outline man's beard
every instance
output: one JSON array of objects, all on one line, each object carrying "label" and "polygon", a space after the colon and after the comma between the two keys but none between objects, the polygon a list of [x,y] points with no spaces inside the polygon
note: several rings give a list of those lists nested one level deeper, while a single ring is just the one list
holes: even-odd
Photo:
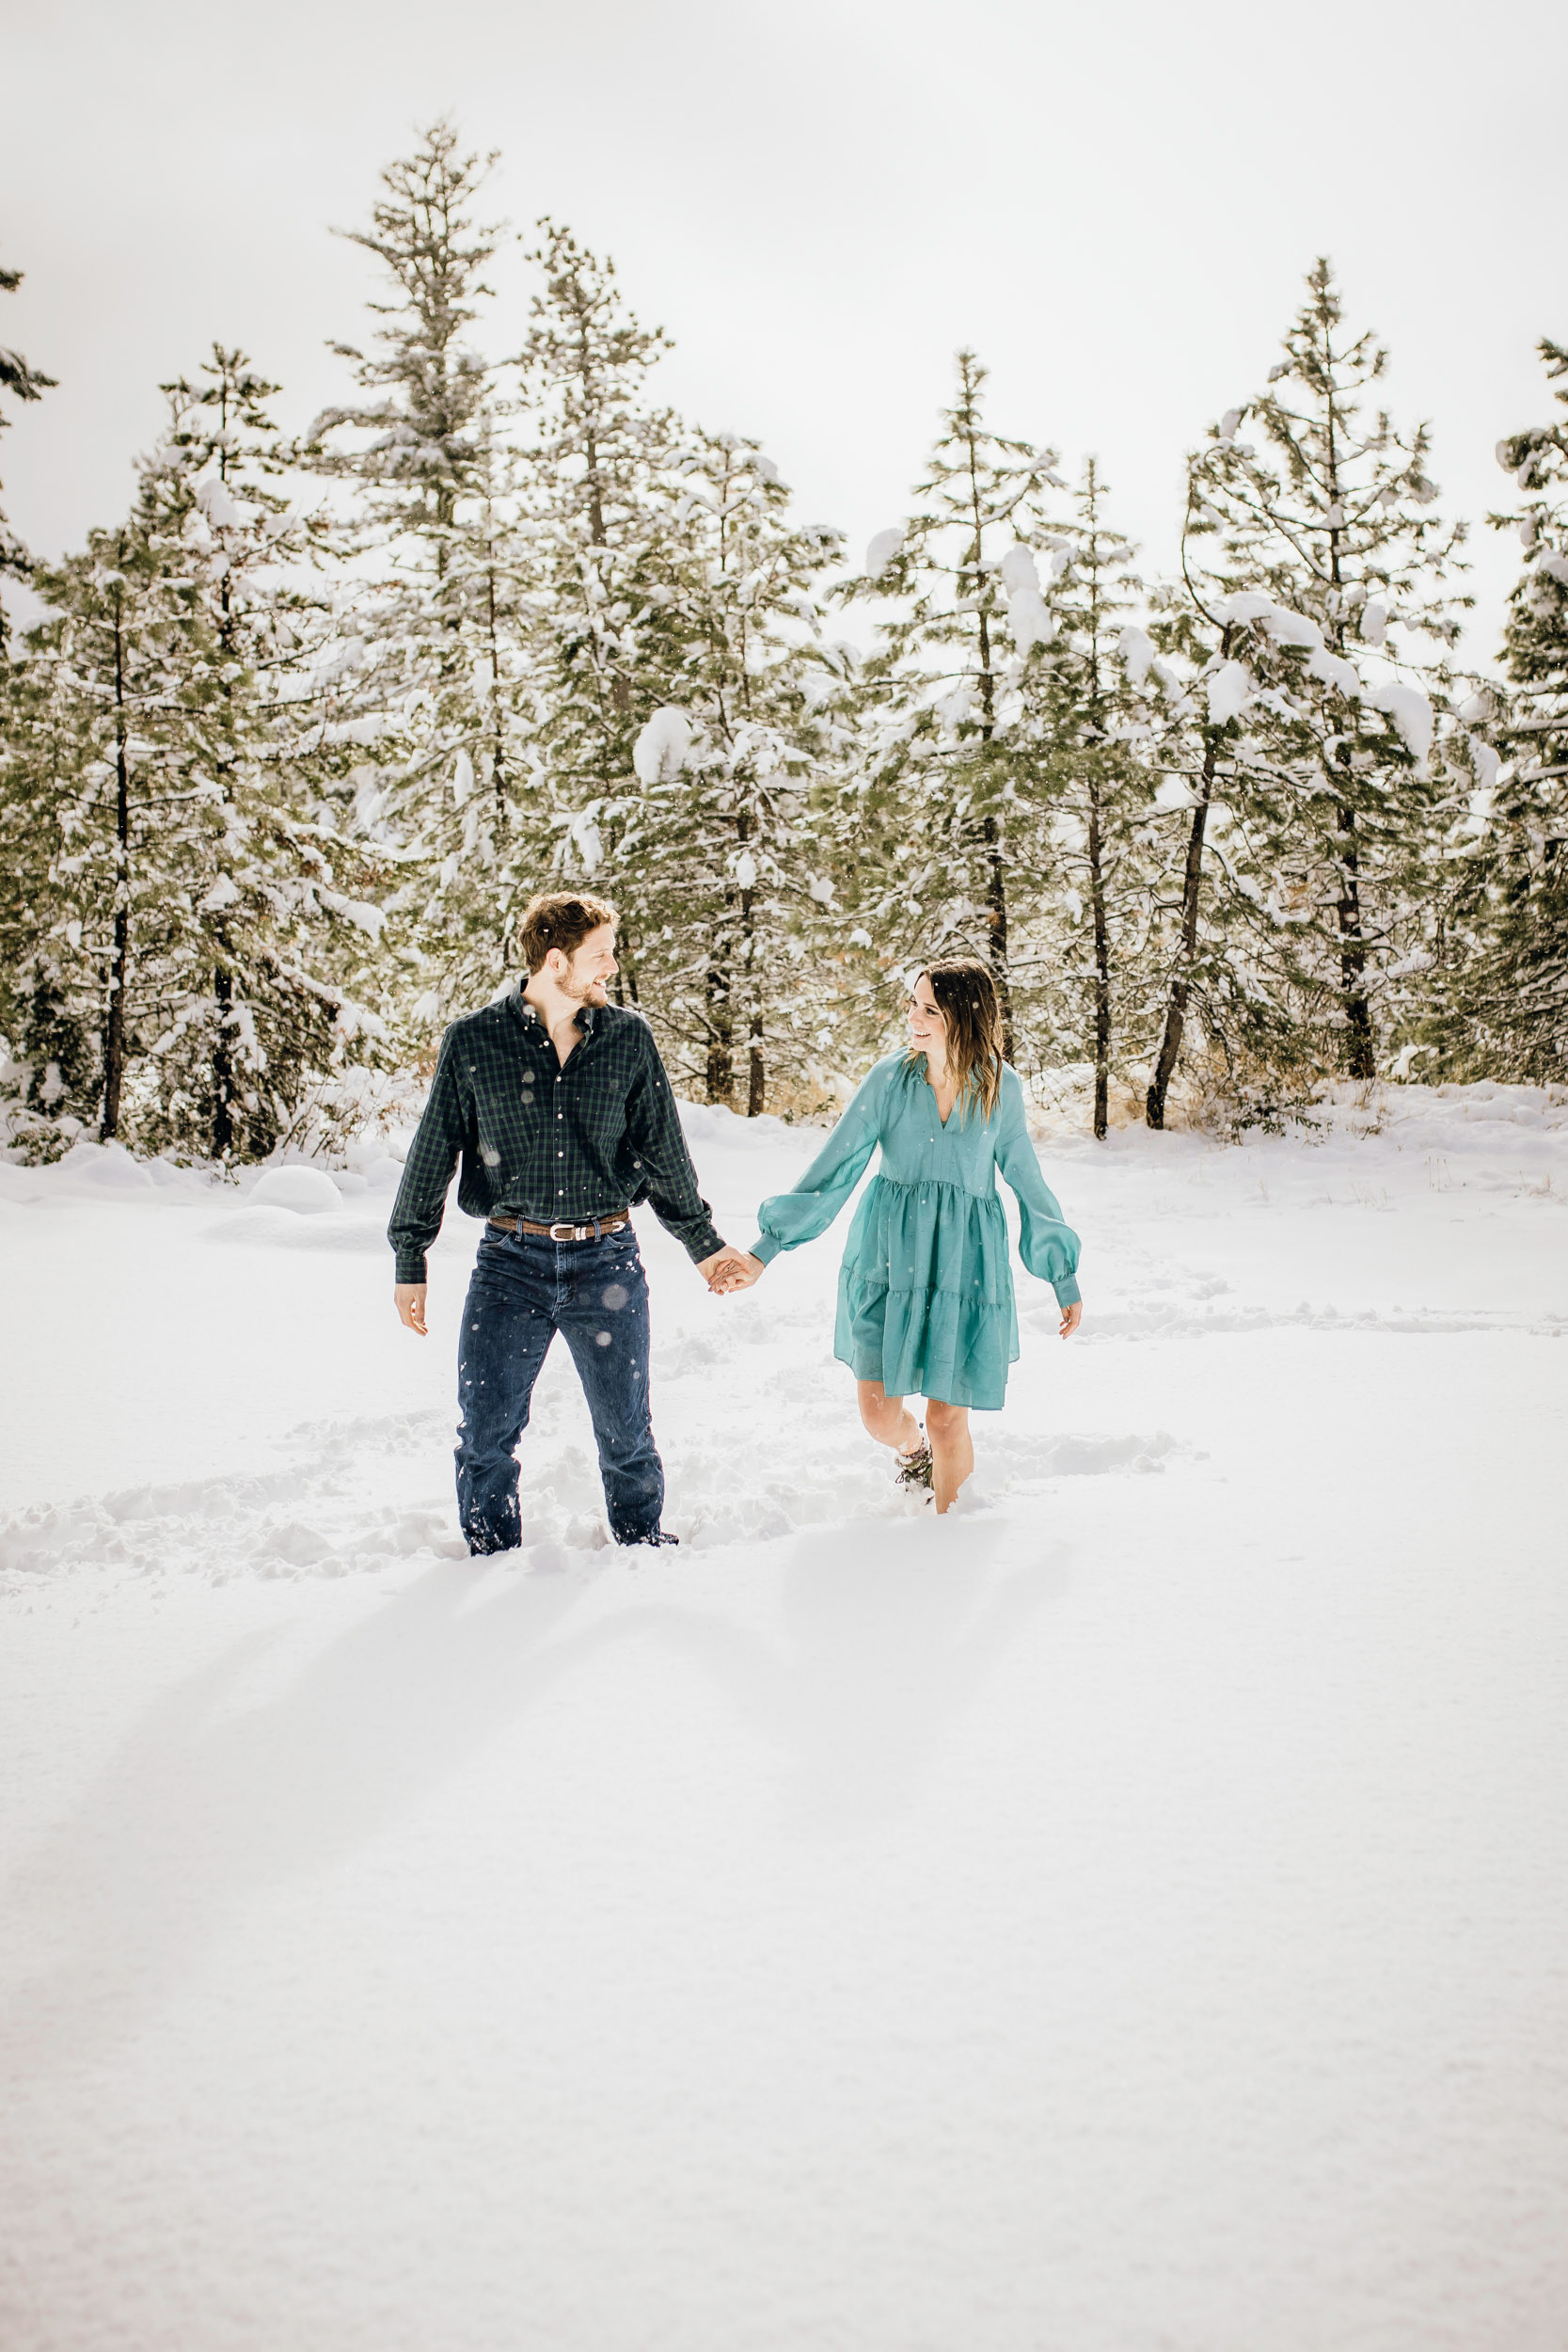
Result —
[{"label": "man's beard", "polygon": [[578,982],[570,977],[561,983],[561,993],[573,1002],[603,1005],[607,1001],[607,983],[601,978],[586,978]]}]

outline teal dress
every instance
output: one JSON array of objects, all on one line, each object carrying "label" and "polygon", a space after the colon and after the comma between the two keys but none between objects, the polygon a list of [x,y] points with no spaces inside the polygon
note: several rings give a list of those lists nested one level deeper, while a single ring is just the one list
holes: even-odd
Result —
[{"label": "teal dress", "polygon": [[973,1104],[958,1104],[943,1125],[922,1057],[898,1053],[879,1060],[795,1189],[762,1202],[754,1255],[764,1262],[823,1233],[846,1201],[879,1144],[881,1162],[856,1212],[840,1274],[834,1353],[861,1379],[882,1381],[886,1391],[986,1409],[1003,1406],[1008,1368],[1020,1353],[1005,1215],[994,1179],[998,1167],[1020,1201],[1022,1259],[1030,1271],[1051,1283],[1063,1307],[1076,1301],[1079,1244],[1045,1183],[1027,1132],[1022,1086],[1013,1069],[1005,1067],[999,1102],[989,1119]]}]

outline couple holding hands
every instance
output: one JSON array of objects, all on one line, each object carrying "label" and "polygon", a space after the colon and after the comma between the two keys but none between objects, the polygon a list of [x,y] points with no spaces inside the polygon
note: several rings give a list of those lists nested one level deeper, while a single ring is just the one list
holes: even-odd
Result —
[{"label": "couple holding hands", "polygon": [[[854,1216],[839,1280],[834,1352],[854,1373],[864,1427],[895,1454],[900,1483],[933,1491],[936,1511],[945,1513],[974,1465],[968,1409],[1000,1409],[1019,1340],[1006,1221],[994,1177],[998,1168],[1020,1201],[1022,1263],[1055,1290],[1064,1338],[1079,1326],[1078,1238],[1064,1223],[1028,1137],[1021,1081],[1003,1058],[1000,1008],[989,970],[973,957],[941,958],[920,973],[909,1002],[909,1046],[878,1061],[794,1189],[763,1201],[752,1251],[723,1243],[700,1195],[667,1074],[641,1014],[606,1001],[616,968],[614,908],[583,893],[547,893],[529,903],[518,933],[529,979],[446,1031],[426,1109],[409,1151],[388,1233],[396,1254],[395,1305],[408,1328],[425,1333],[426,1253],[439,1230],[452,1171],[460,1166],[459,1206],[486,1222],[462,1317],[457,1501],[470,1554],[503,1552],[520,1542],[516,1450],[544,1357],[558,1328],[572,1351],[593,1417],[611,1534],[622,1546],[675,1543],[660,1525],[665,1484],[650,1422],[648,1294],[629,1207],[645,1198],[717,1294],[752,1286],[774,1256],[825,1232],[880,1146],[881,1163]],[[907,1406],[911,1395],[927,1400],[924,1430]]]}]

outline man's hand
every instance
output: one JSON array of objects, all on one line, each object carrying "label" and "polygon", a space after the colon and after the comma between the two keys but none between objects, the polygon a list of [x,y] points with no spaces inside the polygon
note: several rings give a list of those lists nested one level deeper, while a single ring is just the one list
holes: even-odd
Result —
[{"label": "man's hand", "polygon": [[394,1288],[394,1302],[402,1323],[420,1336],[428,1336],[425,1313],[427,1284],[421,1283],[397,1283]]},{"label": "man's hand", "polygon": [[1075,1301],[1062,1310],[1058,1334],[1065,1339],[1072,1334],[1079,1327],[1082,1317],[1082,1301]]},{"label": "man's hand", "polygon": [[754,1285],[766,1270],[764,1263],[747,1252],[732,1248],[717,1279],[709,1285],[721,1295]]},{"label": "man's hand", "polygon": [[758,1279],[764,1269],[760,1263],[729,1244],[721,1250],[699,1263],[698,1268],[713,1294],[722,1295],[732,1290],[746,1287]]}]

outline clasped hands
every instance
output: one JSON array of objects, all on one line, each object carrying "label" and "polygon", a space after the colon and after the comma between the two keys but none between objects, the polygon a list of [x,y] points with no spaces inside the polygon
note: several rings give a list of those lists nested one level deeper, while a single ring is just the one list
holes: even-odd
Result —
[{"label": "clasped hands", "polygon": [[731,1245],[726,1245],[721,1250],[697,1264],[713,1295],[721,1295],[753,1285],[765,1270],[763,1262]]},{"label": "clasped hands", "polygon": [[[764,1272],[763,1263],[747,1253],[727,1244],[722,1249],[699,1263],[698,1268],[711,1292],[720,1295],[752,1285]],[[426,1314],[427,1286],[423,1283],[396,1284],[393,1301],[402,1323],[420,1336],[428,1336]]]}]

